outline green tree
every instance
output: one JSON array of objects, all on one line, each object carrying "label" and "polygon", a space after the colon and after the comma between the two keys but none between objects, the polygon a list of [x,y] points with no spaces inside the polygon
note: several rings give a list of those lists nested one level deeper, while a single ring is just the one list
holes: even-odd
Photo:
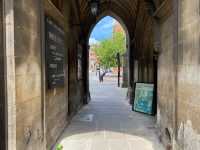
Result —
[{"label": "green tree", "polygon": [[116,59],[117,52],[118,53],[120,53],[120,55],[124,54],[126,50],[125,34],[120,32],[115,32],[117,33],[114,33],[112,38],[111,39],[107,39],[101,42],[94,50],[100,62],[100,65],[106,68],[115,67],[117,66]]}]

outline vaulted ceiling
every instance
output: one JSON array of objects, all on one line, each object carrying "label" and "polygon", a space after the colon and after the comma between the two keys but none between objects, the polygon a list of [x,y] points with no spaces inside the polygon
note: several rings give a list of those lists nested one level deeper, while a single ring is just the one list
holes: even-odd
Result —
[{"label": "vaulted ceiling", "polygon": [[[168,3],[173,0],[100,0],[100,6],[99,11],[97,16],[92,15],[90,5],[90,0],[71,0],[73,6],[73,10],[76,10],[76,15],[75,12],[71,12],[72,20],[74,25],[80,25],[82,32],[83,32],[81,37],[89,37],[90,33],[93,28],[101,18],[109,15],[113,17],[117,16],[120,20],[126,27],[128,31],[129,35],[129,39],[131,47],[135,51],[134,54],[137,57],[142,58],[148,54],[146,53],[152,53],[147,55],[152,55],[153,47],[153,23],[155,18],[153,16],[160,6],[164,4],[164,3]],[[74,23],[74,18],[78,18]]]},{"label": "vaulted ceiling", "polygon": [[[135,25],[133,20],[136,20],[139,9],[144,5],[144,1],[142,0],[100,0],[100,4],[99,17],[100,15],[107,11],[112,12],[118,16],[124,23],[129,29],[133,29]],[[81,21],[87,23],[85,24],[89,25],[96,22],[98,19],[98,17],[94,17],[91,13],[90,9],[89,0],[79,0],[80,12],[81,15],[80,16]]]},{"label": "vaulted ceiling", "polygon": [[89,0],[78,0],[77,4],[79,8],[79,12],[80,16],[79,17],[80,21],[83,25],[86,33],[89,33],[91,29],[99,20],[100,19],[106,15],[111,15],[112,17],[111,13],[115,14],[125,25],[126,26],[130,36],[130,41],[135,41],[133,42],[137,43],[137,48],[147,49],[151,47],[152,45],[152,39],[151,41],[152,33],[152,18],[149,14],[149,10],[151,9],[152,0],[100,0],[100,7],[98,15],[96,17],[92,15],[90,9]]}]

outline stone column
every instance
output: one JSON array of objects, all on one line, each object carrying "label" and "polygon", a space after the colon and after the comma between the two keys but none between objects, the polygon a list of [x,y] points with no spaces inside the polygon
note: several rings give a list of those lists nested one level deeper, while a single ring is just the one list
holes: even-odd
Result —
[{"label": "stone column", "polygon": [[11,86],[15,83],[16,101],[16,148],[17,150],[26,149],[26,150],[39,149],[43,146],[43,126],[42,99],[42,75],[41,54],[43,49],[41,47],[41,31],[41,21],[40,14],[41,16],[40,8],[41,0],[18,0],[14,2],[14,31],[11,33],[14,33],[14,42],[13,40],[14,47],[15,75],[15,79],[13,80]]},{"label": "stone column", "polygon": [[122,60],[123,58],[123,77],[121,78],[123,78],[122,82],[122,86],[123,88],[127,88],[128,86],[128,52],[126,52],[123,56]]},{"label": "stone column", "polygon": [[89,82],[89,46],[86,41],[83,45],[83,52],[84,50],[83,57],[83,76],[84,82],[83,87],[84,85],[83,89],[84,87],[84,99],[83,103],[85,104],[89,104],[88,103],[90,100]]},{"label": "stone column", "polygon": [[128,54],[129,68],[129,78],[128,93],[128,97],[130,104],[132,104],[134,96],[134,47],[133,43],[130,43],[130,50]]},{"label": "stone column", "polygon": [[0,128],[0,149],[4,149],[7,150],[7,139],[6,141],[7,133],[7,111],[6,94],[6,84],[5,79],[6,81],[5,70],[5,54],[3,42],[3,1],[1,0],[0,3],[0,34],[1,32],[0,41],[0,121],[1,119]]},{"label": "stone column", "polygon": [[3,31],[4,37],[4,60],[5,66],[4,64],[5,69],[4,78],[6,80],[5,97],[7,102],[6,106],[7,112],[7,139],[8,137],[7,148],[9,150],[16,150],[16,106],[15,79],[15,63],[14,44],[14,4],[13,0],[4,0],[3,3],[4,10],[3,14],[4,22],[4,26]]}]

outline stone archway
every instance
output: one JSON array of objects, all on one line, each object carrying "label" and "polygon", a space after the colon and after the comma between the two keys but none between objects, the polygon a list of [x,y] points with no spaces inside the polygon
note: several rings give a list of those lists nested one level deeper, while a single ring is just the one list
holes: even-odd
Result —
[{"label": "stone archway", "polygon": [[[108,11],[104,11],[103,13],[99,14],[96,20],[92,25],[91,23],[90,29],[86,37],[87,37],[87,43],[89,43],[89,40],[91,33],[98,22],[102,20],[104,17],[109,16],[115,19],[121,26],[122,27],[126,37],[126,53],[125,51],[126,57],[125,55],[124,61],[126,61],[125,65],[126,69],[123,73],[124,73],[123,76],[123,81],[125,77],[127,81],[127,87],[130,87],[130,77],[129,79],[130,74],[131,73],[129,73],[131,69],[130,68],[130,58],[131,60],[130,55],[130,41],[131,37],[130,36],[129,31],[126,24],[125,24],[123,19],[120,17],[114,12],[110,10],[106,10]],[[87,78],[88,82],[88,86],[89,84],[89,77]],[[88,50],[89,52],[89,49]],[[89,72],[89,69],[88,70]]]},{"label": "stone archway", "polygon": [[[128,75],[129,87],[128,97],[130,98],[130,102],[132,102],[135,78],[134,77],[134,68],[135,68],[134,64],[135,60],[139,60],[139,67],[142,71],[140,74],[141,78],[141,82],[145,80],[146,81],[153,82],[150,74],[148,77],[144,76],[145,72],[145,67],[151,75],[153,71],[152,67],[147,66],[142,64],[147,64],[151,62],[153,55],[153,40],[152,19],[149,15],[148,9],[146,7],[146,1],[127,1],[123,3],[122,1],[110,0],[112,1],[101,1],[100,5],[101,5],[98,15],[94,16],[90,13],[89,9],[89,5],[81,5],[81,1],[79,4],[80,8],[80,20],[82,23],[82,27],[85,38],[85,43],[86,47],[84,49],[85,55],[84,57],[88,58],[88,42],[89,36],[93,28],[100,19],[105,16],[110,16],[114,18],[120,22],[128,36],[127,40],[128,44],[128,51],[129,63],[128,61],[129,67],[129,71]],[[86,71],[85,72],[85,78],[87,83],[86,84],[88,88],[88,68],[84,67]],[[89,60],[84,60],[87,65]],[[89,93],[89,89],[87,89],[87,93]],[[82,2],[86,4],[86,2]],[[135,7],[130,7],[133,6]]]}]

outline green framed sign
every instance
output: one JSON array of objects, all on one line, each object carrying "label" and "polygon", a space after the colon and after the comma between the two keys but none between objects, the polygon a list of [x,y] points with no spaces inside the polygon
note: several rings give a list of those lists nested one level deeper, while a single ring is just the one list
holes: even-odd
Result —
[{"label": "green framed sign", "polygon": [[156,108],[152,105],[154,105],[154,84],[144,83],[136,83],[135,86],[135,94],[133,106],[133,110],[139,112],[141,112],[146,114],[153,115],[154,113],[154,108]]}]

